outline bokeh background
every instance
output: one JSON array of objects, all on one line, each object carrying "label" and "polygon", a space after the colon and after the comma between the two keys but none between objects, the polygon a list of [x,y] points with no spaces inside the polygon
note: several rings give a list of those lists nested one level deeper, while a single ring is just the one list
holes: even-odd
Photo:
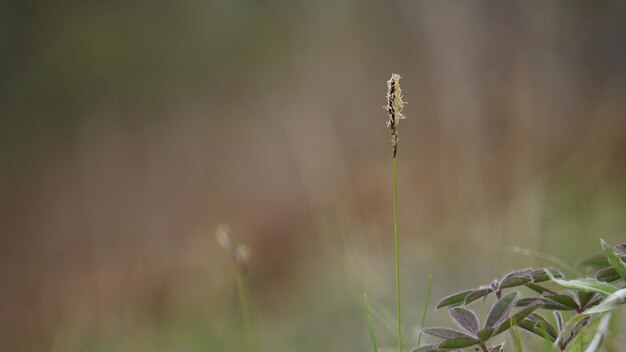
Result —
[{"label": "bokeh background", "polygon": [[[515,246],[551,254],[569,263],[599,248],[600,237],[614,243],[626,241],[626,1],[361,1],[339,0],[297,1],[242,0],[124,1],[18,1],[0,2],[0,351],[243,351],[235,277],[228,258],[214,241],[215,226],[228,222],[236,239],[251,248],[250,285],[259,342],[264,351],[366,351],[369,343],[361,294],[370,295],[380,345],[393,346],[394,295],[390,140],[384,109],[387,80],[392,72],[401,74],[408,119],[401,122],[398,168],[400,229],[404,316],[410,346],[414,346],[429,275],[433,274],[433,298],[488,282],[514,268],[550,264],[544,259],[515,254]],[[443,311],[428,315],[433,324],[446,318]]]}]

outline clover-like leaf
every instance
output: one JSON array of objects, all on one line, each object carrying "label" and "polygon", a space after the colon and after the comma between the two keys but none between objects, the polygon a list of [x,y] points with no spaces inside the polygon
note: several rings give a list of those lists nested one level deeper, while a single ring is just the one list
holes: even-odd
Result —
[{"label": "clover-like leaf", "polygon": [[468,295],[473,292],[473,290],[469,290],[467,291],[459,292],[443,298],[436,306],[436,309],[438,309],[449,306],[455,306],[463,303]]},{"label": "clover-like leaf", "polygon": [[461,307],[457,307],[450,309],[449,313],[451,317],[457,324],[461,328],[475,336],[478,332],[479,328],[479,322],[478,318],[474,312],[468,309]]},{"label": "clover-like leaf", "polygon": [[608,259],[609,264],[615,269],[622,279],[622,280],[626,281],[626,265],[617,254],[612,247],[603,240],[601,240],[601,244],[604,252]]},{"label": "clover-like leaf", "polygon": [[536,310],[542,306],[542,304],[539,300],[535,302],[530,304],[517,312],[510,318],[506,320],[499,324],[494,333],[495,336],[524,320],[528,316]]},{"label": "clover-like leaf", "polygon": [[443,339],[449,339],[466,337],[475,338],[467,333],[453,329],[442,327],[436,327],[434,328],[426,328],[422,329],[423,333]]},{"label": "clover-like leaf", "polygon": [[485,327],[494,327],[508,317],[508,315],[515,305],[518,299],[519,293],[515,292],[511,292],[503,297],[494,304],[489,313],[486,323]]}]

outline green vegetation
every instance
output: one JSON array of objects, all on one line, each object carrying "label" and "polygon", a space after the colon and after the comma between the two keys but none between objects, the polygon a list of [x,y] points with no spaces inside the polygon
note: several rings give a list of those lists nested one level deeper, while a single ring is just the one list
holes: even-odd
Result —
[{"label": "green vegetation", "polygon": [[[621,308],[626,301],[625,277],[620,274],[626,272],[626,244],[611,246],[601,240],[604,253],[592,256],[581,261],[581,265],[595,272],[595,277],[591,278],[584,277],[565,279],[560,271],[554,268],[524,269],[512,272],[486,285],[473,289],[453,294],[442,299],[437,305],[437,309],[448,308],[450,316],[460,330],[443,327],[421,329],[424,333],[442,340],[441,342],[420,347],[415,350],[420,352],[441,351],[478,346],[485,352],[503,350],[504,341],[494,341],[499,334],[511,329],[512,339],[517,351],[522,351],[522,342],[533,335],[549,342],[545,351],[599,351],[607,328],[595,328],[598,322],[607,327],[615,310]],[[480,299],[484,299],[492,293],[499,299],[491,308],[482,329],[477,314],[466,306]],[[523,297],[520,287],[525,287],[532,293]],[[551,323],[549,315],[539,314],[539,310],[552,312],[553,318]],[[530,333],[522,338],[517,329],[518,327]],[[566,321],[563,312],[569,312],[569,317]],[[515,289],[503,296],[504,291]],[[559,292],[558,287],[567,289]]]}]

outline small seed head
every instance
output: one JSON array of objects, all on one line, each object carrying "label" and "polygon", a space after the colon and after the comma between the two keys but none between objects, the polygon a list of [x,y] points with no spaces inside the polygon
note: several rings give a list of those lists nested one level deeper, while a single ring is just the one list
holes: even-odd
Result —
[{"label": "small seed head", "polygon": [[391,78],[387,82],[387,106],[383,107],[388,111],[388,120],[387,125],[390,129],[392,138],[391,140],[392,144],[393,156],[395,158],[397,153],[398,135],[398,128],[399,120],[407,118],[402,112],[405,103],[403,100],[402,91],[399,82],[401,76],[397,74],[392,74]]},{"label": "small seed head", "polygon": [[236,249],[236,244],[233,239],[231,233],[231,229],[229,225],[225,224],[220,224],[217,228],[215,233],[217,242],[224,251],[228,253],[233,253]]},{"label": "small seed head", "polygon": [[248,266],[248,262],[251,252],[247,246],[237,244],[233,238],[230,226],[222,224],[217,227],[215,235],[218,243],[231,260],[236,270],[243,274],[247,272]]}]

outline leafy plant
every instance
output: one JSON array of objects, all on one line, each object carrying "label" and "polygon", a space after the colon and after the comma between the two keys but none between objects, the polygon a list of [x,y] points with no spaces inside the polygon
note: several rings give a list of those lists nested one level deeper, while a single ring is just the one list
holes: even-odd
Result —
[{"label": "leafy plant", "polygon": [[[444,327],[422,328],[421,332],[441,340],[440,342],[418,347],[413,352],[449,351],[470,348],[480,348],[483,352],[504,351],[504,342],[494,339],[500,334],[510,329],[517,350],[521,351],[521,338],[516,329],[529,333],[523,337],[533,335],[544,340],[550,351],[583,351],[584,347],[587,352],[597,351],[601,346],[614,310],[626,303],[626,244],[611,246],[602,240],[601,245],[604,252],[584,258],[579,264],[592,269],[595,273],[594,278],[578,278],[566,279],[560,271],[554,268],[524,269],[511,272],[487,285],[453,294],[444,298],[437,304],[436,309],[448,308],[450,317],[457,327],[456,329]],[[482,327],[476,313],[467,306],[481,298],[485,300],[492,292],[497,297],[497,301],[490,309]],[[531,294],[525,298],[520,291],[514,290],[505,294],[504,290],[514,289],[526,286]],[[540,314],[540,310],[551,312],[552,317]],[[569,319],[565,319],[562,312],[568,312]],[[565,290],[557,290],[550,286],[560,287]]]}]

